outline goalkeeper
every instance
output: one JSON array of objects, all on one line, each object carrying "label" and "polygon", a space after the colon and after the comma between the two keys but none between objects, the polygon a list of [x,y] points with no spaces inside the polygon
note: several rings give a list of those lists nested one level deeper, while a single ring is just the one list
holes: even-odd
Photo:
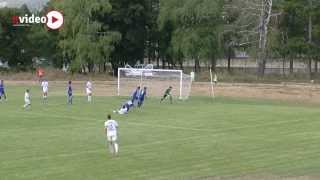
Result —
[{"label": "goalkeeper", "polygon": [[172,86],[171,86],[167,89],[166,90],[163,96],[160,101],[160,103],[165,99],[168,97],[169,97],[171,105],[172,103],[172,97],[171,93],[172,89]]}]

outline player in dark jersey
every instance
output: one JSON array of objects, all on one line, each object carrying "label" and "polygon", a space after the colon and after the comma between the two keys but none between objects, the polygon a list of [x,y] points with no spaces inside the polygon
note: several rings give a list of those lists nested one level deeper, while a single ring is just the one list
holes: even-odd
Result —
[{"label": "player in dark jersey", "polygon": [[69,80],[67,90],[68,104],[72,104],[73,102],[72,103],[73,99],[73,95],[72,82],[70,81]]},{"label": "player in dark jersey", "polygon": [[163,96],[160,101],[161,102],[168,97],[169,97],[171,105],[172,103],[172,97],[171,92],[173,88],[172,87],[171,85],[168,89],[167,88]]},{"label": "player in dark jersey", "polygon": [[4,83],[2,79],[0,82],[0,99],[1,101],[3,97],[5,101],[6,99],[6,97]]}]

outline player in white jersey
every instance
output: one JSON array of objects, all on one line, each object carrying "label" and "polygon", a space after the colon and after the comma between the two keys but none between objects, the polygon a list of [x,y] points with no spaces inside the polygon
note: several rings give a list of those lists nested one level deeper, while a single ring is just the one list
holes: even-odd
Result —
[{"label": "player in white jersey", "polygon": [[48,93],[48,89],[49,85],[47,80],[43,80],[45,81],[42,81],[41,85],[43,92],[43,100],[44,102],[47,101]]},{"label": "player in white jersey", "polygon": [[31,105],[31,98],[30,93],[28,88],[25,92],[24,99],[25,103],[23,107],[26,108],[30,107]]},{"label": "player in white jersey", "polygon": [[86,86],[86,93],[88,98],[88,102],[91,102],[92,100],[92,83],[89,81],[87,81]]},{"label": "player in white jersey", "polygon": [[218,78],[216,73],[215,72],[213,79],[214,84],[217,85],[218,81]]},{"label": "player in white jersey", "polygon": [[119,147],[117,141],[117,135],[118,123],[114,120],[111,119],[111,115],[108,115],[108,119],[104,124],[105,128],[105,132],[107,137],[108,144],[110,152],[114,155],[117,155],[118,153]]}]

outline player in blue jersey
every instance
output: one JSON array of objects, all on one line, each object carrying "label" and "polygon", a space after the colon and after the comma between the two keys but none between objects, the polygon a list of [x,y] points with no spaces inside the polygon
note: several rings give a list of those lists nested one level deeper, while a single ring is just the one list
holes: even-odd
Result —
[{"label": "player in blue jersey", "polygon": [[144,88],[141,92],[139,97],[138,106],[139,107],[141,107],[142,106],[147,93],[147,87],[144,87]]},{"label": "player in blue jersey", "polygon": [[138,86],[134,92],[132,96],[132,101],[134,105],[135,106],[139,105],[138,104],[140,93],[140,86]]},{"label": "player in blue jersey", "polygon": [[1,101],[3,97],[4,100],[6,100],[6,96],[5,91],[4,82],[2,79],[0,82],[0,99]]},{"label": "player in blue jersey", "polygon": [[68,104],[72,104],[73,102],[73,94],[72,83],[70,80],[68,83],[67,94],[68,100]]}]

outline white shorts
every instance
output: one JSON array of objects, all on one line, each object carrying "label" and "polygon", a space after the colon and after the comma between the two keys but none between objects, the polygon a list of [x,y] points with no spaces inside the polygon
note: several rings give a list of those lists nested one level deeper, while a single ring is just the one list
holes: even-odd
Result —
[{"label": "white shorts", "polygon": [[107,135],[107,139],[109,142],[113,142],[117,141],[117,135],[115,134],[111,135]]},{"label": "white shorts", "polygon": [[43,93],[48,93],[48,88],[43,88]]},{"label": "white shorts", "polygon": [[28,105],[32,104],[31,103],[30,100],[25,100],[25,104]]},{"label": "white shorts", "polygon": [[91,90],[87,88],[86,91],[87,95],[92,94],[92,91]]}]

